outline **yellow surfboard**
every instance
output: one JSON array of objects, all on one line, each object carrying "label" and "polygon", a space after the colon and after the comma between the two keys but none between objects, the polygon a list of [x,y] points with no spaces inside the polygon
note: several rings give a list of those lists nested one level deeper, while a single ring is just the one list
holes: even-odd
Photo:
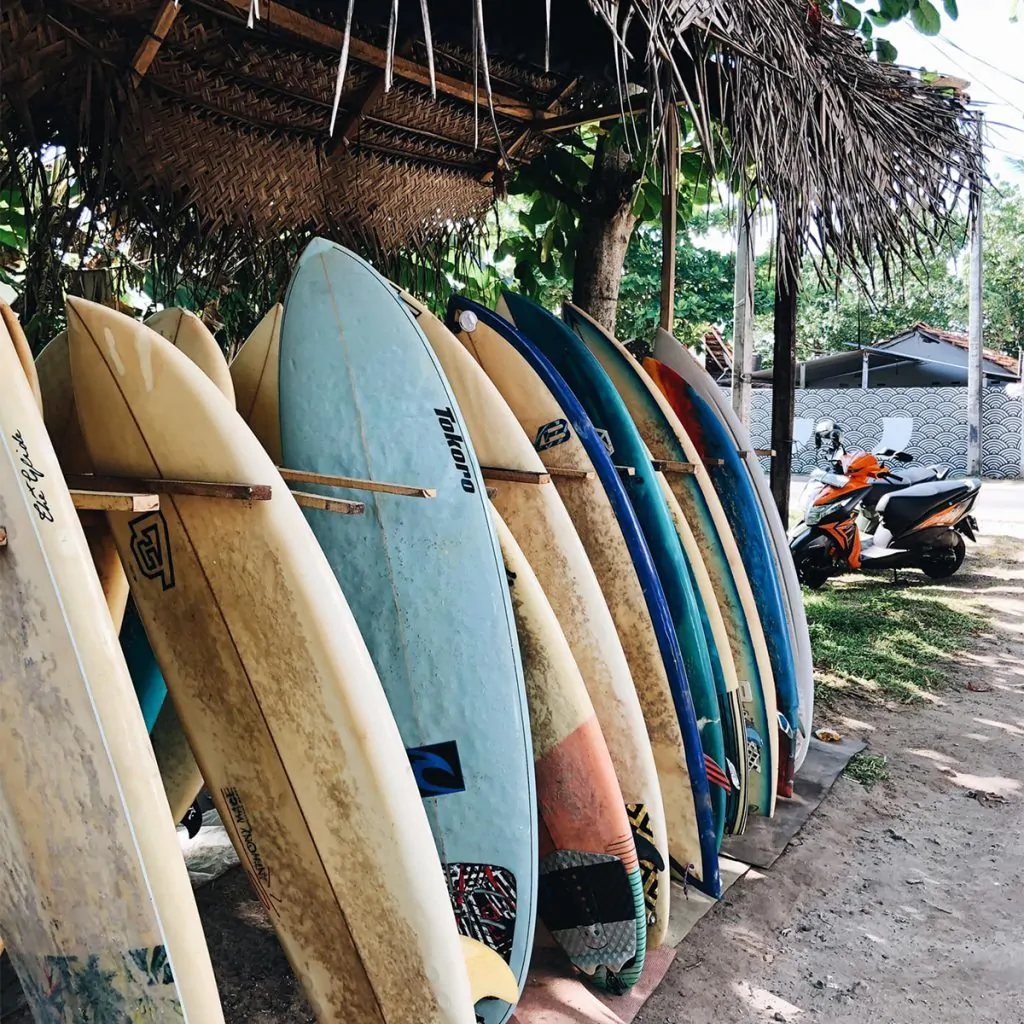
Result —
[{"label": "yellow surfboard", "polygon": [[62,1005],[61,1019],[103,1020],[114,1010],[120,1018],[179,1024],[183,1020],[224,1021],[204,936],[143,721],[83,533],[33,393],[5,327],[0,327],[0,520],[7,544],[0,548],[0,747],[4,758],[0,781],[0,917],[9,954],[37,1020],[50,1020]]}]

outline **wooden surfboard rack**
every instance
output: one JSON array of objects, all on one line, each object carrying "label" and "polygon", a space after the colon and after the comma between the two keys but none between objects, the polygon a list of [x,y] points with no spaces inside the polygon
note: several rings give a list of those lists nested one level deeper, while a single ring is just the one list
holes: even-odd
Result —
[{"label": "wooden surfboard rack", "polygon": [[695,471],[695,466],[691,463],[669,460],[663,460],[653,459],[652,464],[654,469],[663,473],[688,474],[693,474]]},{"label": "wooden surfboard rack", "polygon": [[481,466],[481,471],[485,480],[491,480],[513,482],[537,485],[548,484],[552,481],[549,472],[526,471],[497,467]]},{"label": "wooden surfboard rack", "polygon": [[306,492],[292,490],[291,493],[297,504],[302,507],[346,515],[358,515],[365,514],[365,503],[330,497]]},{"label": "wooden surfboard rack", "polygon": [[775,457],[776,453],[775,449],[769,448],[755,448],[753,449],[739,449],[736,453],[742,457],[752,453],[757,456],[766,457]]},{"label": "wooden surfboard rack", "polygon": [[570,479],[589,480],[593,479],[595,475],[594,471],[577,469],[566,467],[546,467],[546,471],[550,476]]},{"label": "wooden surfboard rack", "polygon": [[79,510],[134,512],[146,512],[159,510],[160,505],[159,494],[124,491],[102,490],[88,490],[72,488],[68,490],[75,508]]},{"label": "wooden surfboard rack", "polygon": [[308,471],[279,467],[280,476],[288,483],[303,483],[360,490],[421,498],[435,498],[437,493],[436,489],[417,486],[400,484],[312,472]]},{"label": "wooden surfboard rack", "polygon": [[[233,500],[258,501],[270,500],[272,492],[271,485],[204,481],[190,481],[174,479],[141,479],[88,474],[66,476],[66,483],[73,492],[107,492],[113,494],[153,494],[182,495]],[[82,506],[92,508],[97,506]]]},{"label": "wooden surfboard rack", "polygon": [[629,477],[635,476],[635,467],[623,465],[615,465],[615,468],[621,476]]}]

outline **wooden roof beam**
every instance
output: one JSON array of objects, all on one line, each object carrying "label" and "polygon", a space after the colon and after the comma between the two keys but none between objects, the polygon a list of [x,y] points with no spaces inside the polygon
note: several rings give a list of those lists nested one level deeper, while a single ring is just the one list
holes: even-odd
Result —
[{"label": "wooden roof beam", "polygon": [[149,31],[139,46],[131,63],[131,70],[133,74],[133,86],[137,88],[142,78],[149,69],[177,16],[179,7],[175,0],[164,0]]},{"label": "wooden roof beam", "polygon": [[[261,21],[314,44],[340,53],[344,37],[343,31],[317,21],[273,0],[265,0],[261,5]],[[536,111],[527,104],[502,94],[491,93],[496,113],[514,120],[529,121],[536,119]],[[349,45],[349,58],[382,69],[388,60],[386,51],[353,37]],[[393,58],[393,71],[396,76],[429,87],[431,83],[429,69],[407,58],[395,54]],[[473,104],[474,92],[472,84],[442,73],[436,73],[434,77],[438,92]],[[226,0],[232,7],[248,12],[251,0]],[[481,90],[481,100],[486,101],[486,96]]]}]

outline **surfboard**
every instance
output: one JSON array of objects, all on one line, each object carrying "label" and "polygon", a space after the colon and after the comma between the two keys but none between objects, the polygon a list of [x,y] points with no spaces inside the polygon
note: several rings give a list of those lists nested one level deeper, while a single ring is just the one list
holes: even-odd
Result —
[{"label": "surfboard", "polygon": [[620,994],[639,980],[646,956],[646,922],[642,883],[634,841],[610,755],[581,675],[559,622],[536,576],[510,529],[495,511],[494,519],[505,563],[520,642],[530,714],[541,825],[538,916],[575,965],[602,986]]},{"label": "surfboard", "polygon": [[653,456],[669,465],[692,466],[692,472],[669,472],[665,475],[702,547],[702,553],[727,618],[747,716],[748,736],[748,792],[753,813],[773,815],[777,792],[780,724],[776,696],[779,687],[756,601],[728,523],[709,478],[679,420],[641,366],[621,344],[583,312],[567,305],[562,312],[573,331],[609,374]]},{"label": "surfboard", "polygon": [[748,431],[743,426],[720,388],[686,349],[669,333],[659,330],[655,339],[655,358],[680,375],[693,390],[715,413],[727,433],[732,446],[745,466],[767,525],[776,564],[782,580],[782,587],[794,649],[796,653],[801,727],[797,742],[796,770],[800,768],[806,756],[813,727],[814,681],[813,662],[802,592],[788,544],[787,530],[781,519]]},{"label": "surfboard", "polygon": [[178,348],[203,370],[220,391],[234,403],[235,398],[232,381],[224,354],[212,333],[195,313],[179,307],[168,307],[149,315],[144,323]]},{"label": "surfboard", "polygon": [[[434,488],[436,497],[426,499],[350,488],[331,492],[366,504],[360,517],[307,510],[307,518],[345,592],[369,648],[418,777],[450,889],[458,928],[503,956],[521,984],[525,979],[534,930],[537,878],[536,801],[528,713],[513,614],[485,487],[458,403],[415,319],[387,281],[362,260],[336,244],[317,238],[302,254],[286,294],[280,337],[280,427],[284,464],[301,470]],[[477,1009],[488,1024],[507,1020],[513,1009],[507,1002],[487,1001]]]},{"label": "surfboard", "polygon": [[5,326],[0,326],[0,516],[7,540],[0,550],[0,746],[5,756],[0,781],[0,918],[9,955],[36,1020],[145,1019],[166,1024],[183,1020],[224,1021],[205,939],[144,726],[83,533],[37,404]]},{"label": "surfboard", "polygon": [[276,465],[282,465],[279,420],[279,372],[280,328],[283,306],[278,302],[263,317],[239,349],[229,368],[235,392],[236,406],[240,414],[263,444]]},{"label": "surfboard", "polygon": [[709,805],[700,811],[690,773],[692,755],[705,771],[694,721],[691,735],[697,742],[692,753],[685,744],[675,697],[686,694],[686,678],[676,634],[644,535],[618,473],[583,408],[553,365],[530,340],[508,321],[473,301],[455,295],[449,302],[448,323],[499,388],[547,466],[572,517],[597,574],[628,658],[657,766],[664,803],[670,857],[677,872],[696,879],[713,894],[717,885],[717,856],[708,864],[707,849],[716,847]]},{"label": "surfboard", "polygon": [[[73,394],[66,332],[62,332],[43,347],[35,362],[40,387],[45,425],[63,471],[67,476],[91,473],[92,467],[81,436]],[[86,510],[78,513],[115,630],[120,630],[128,597],[128,584],[103,513]]]},{"label": "surfboard", "polygon": [[[783,599],[777,565],[772,555],[766,524],[757,503],[751,482],[734,447],[728,443],[724,431],[715,432],[718,421],[707,405],[669,368],[653,360],[645,360],[645,369],[670,404],[684,426],[697,451],[697,457],[708,463],[707,468],[735,537],[765,629],[765,634],[774,669],[784,659],[795,668],[789,623]],[[799,690],[796,690],[797,704],[789,720],[795,726],[791,733],[784,730],[780,741],[788,747],[793,744],[788,756],[781,757],[779,787],[783,795],[792,795],[792,774],[795,769],[795,733],[798,729]],[[704,408],[695,408],[699,401]]]},{"label": "surfboard", "polygon": [[[524,482],[542,477],[545,467],[517,420],[486,373],[439,319],[410,294],[399,291],[400,297],[416,318],[444,371],[465,420],[471,441],[494,493],[491,502],[524,551],[557,617],[558,623],[598,712],[618,775],[625,780],[625,803],[655,808],[655,819],[662,820],[660,789],[653,754],[629,668],[597,578],[557,490],[549,483]],[[636,965],[624,976],[599,975],[617,990],[632,984],[640,974]],[[646,917],[642,894],[637,912],[643,922]]]},{"label": "surfboard", "polygon": [[[653,465],[606,374],[593,364],[570,382],[585,405],[592,403],[591,416],[600,415],[615,457],[625,464],[626,486],[645,531],[673,619],[681,649],[704,757],[711,759],[722,774],[726,770],[720,709],[711,661],[716,652],[709,651],[700,621],[698,605],[686,568],[685,556],[653,476]],[[573,350],[583,348],[570,331],[554,330],[546,320],[546,311],[519,296],[506,294],[499,312],[508,311],[517,324],[525,329],[561,371],[563,362],[573,361]],[[721,841],[725,821],[726,793],[720,786],[712,786],[710,793],[717,842]],[[580,395],[581,389],[590,389],[586,395]]]},{"label": "surfboard", "polygon": [[368,651],[329,565],[272,462],[226,398],[195,364],[149,328],[104,307],[69,297],[68,314],[72,374],[79,417],[90,456],[99,472],[134,477],[230,480],[271,485],[270,501],[244,502],[178,495],[163,495],[158,513],[110,513],[109,520],[138,606],[177,710],[221,818],[320,1021],[473,1023],[468,977],[434,845],[407,759]]},{"label": "surfboard", "polygon": [[[656,478],[686,555],[692,585],[700,600],[701,622],[709,647],[714,646],[719,653],[715,680],[722,712],[723,735],[727,758],[727,774],[717,781],[727,792],[727,831],[731,834],[741,834],[745,828],[747,816],[747,785],[746,728],[738,677],[721,608],[696,538],[664,474],[658,471]],[[709,781],[713,766],[708,765]]]},{"label": "surfboard", "polygon": [[[166,685],[136,609],[129,600],[127,580],[103,513],[82,513],[84,527],[122,645],[138,697],[152,735],[153,746],[171,809],[176,821],[181,820],[203,786],[202,777],[171,704],[166,703]],[[45,347],[37,360],[46,393],[47,424],[58,439],[55,443],[65,473],[92,473],[92,464],[86,452],[80,430],[71,382],[67,335],[64,331]],[[153,314],[144,322],[186,354],[209,377],[229,400],[234,402],[233,385],[222,350],[202,321],[189,311],[173,307]]]}]

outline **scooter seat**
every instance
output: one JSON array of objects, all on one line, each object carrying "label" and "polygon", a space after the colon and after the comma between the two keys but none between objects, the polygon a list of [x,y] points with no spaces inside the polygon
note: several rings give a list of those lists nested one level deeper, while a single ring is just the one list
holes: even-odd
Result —
[{"label": "scooter seat", "polygon": [[915,523],[923,519],[934,510],[974,497],[980,489],[981,481],[976,478],[952,480],[933,480],[917,484],[886,494],[879,502],[877,508],[886,526],[894,536],[898,536]]},{"label": "scooter seat", "polygon": [[948,472],[948,468],[940,466],[916,466],[889,473],[886,479],[893,484],[904,487],[943,478]]}]

